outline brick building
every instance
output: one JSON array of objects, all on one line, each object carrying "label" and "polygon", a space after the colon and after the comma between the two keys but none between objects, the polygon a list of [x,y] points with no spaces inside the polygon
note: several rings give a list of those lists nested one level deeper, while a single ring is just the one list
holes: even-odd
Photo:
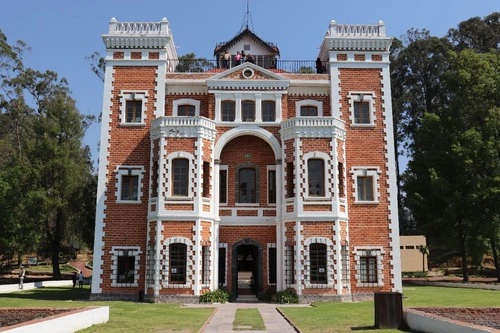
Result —
[{"label": "brick building", "polygon": [[[402,291],[401,278],[396,179],[389,66],[390,37],[386,36],[384,22],[373,25],[341,25],[331,20],[319,53],[317,61],[281,61],[278,47],[261,39],[247,28],[232,39],[215,47],[215,60],[195,61],[179,60],[167,20],[151,23],[118,22],[112,18],[108,34],[103,36],[106,49],[106,66],[103,105],[92,293],[93,298],[136,298],[140,295],[151,301],[178,299],[194,302],[203,292],[221,287],[229,289],[233,296],[293,288],[304,301],[320,298],[351,300],[372,295],[376,291]],[[253,57],[240,62],[235,55],[242,50]]]}]

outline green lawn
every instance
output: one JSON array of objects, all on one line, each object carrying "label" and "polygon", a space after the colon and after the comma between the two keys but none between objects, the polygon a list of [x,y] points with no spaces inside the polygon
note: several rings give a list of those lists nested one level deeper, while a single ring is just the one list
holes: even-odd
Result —
[{"label": "green lawn", "polygon": [[[81,332],[121,332],[125,331],[134,332],[198,332],[213,312],[213,308],[182,308],[176,305],[110,301],[94,302],[88,302],[90,291],[88,285],[82,289],[74,288],[42,288],[7,294],[0,294],[0,307],[53,307],[62,308],[106,305],[110,307],[110,321],[106,324],[94,326]],[[350,332],[356,331],[385,333],[390,332],[402,332],[398,330],[377,330],[373,329],[374,321],[374,305],[372,301],[353,303],[316,303],[310,308],[302,308],[284,307],[280,309],[305,333]],[[437,306],[456,307],[500,307],[500,291],[493,291],[474,289],[414,286],[404,288],[403,301],[403,307]],[[250,324],[235,321],[233,325],[254,326],[258,319],[263,320],[260,316],[251,320]],[[252,314],[245,314],[241,317],[248,317]]]},{"label": "green lawn", "polygon": [[42,288],[7,294],[0,294],[0,307],[63,307],[110,306],[110,319],[108,323],[94,326],[79,332],[173,332],[177,331],[186,332],[198,332],[213,312],[214,308],[199,308],[195,309],[185,308],[172,304],[158,304],[110,301],[88,302],[90,292],[89,285],[82,289],[74,288]]},{"label": "green lawn", "polygon": [[[310,308],[281,308],[281,311],[305,333],[348,332],[356,331],[371,332],[401,332],[400,330],[390,329],[374,329],[374,301],[365,301],[367,302],[349,303],[316,303]],[[423,306],[428,307],[434,306],[457,307],[500,307],[500,291],[458,288],[430,287],[416,287],[406,287],[403,291],[403,307],[419,307]]]},{"label": "green lawn", "polygon": [[243,309],[237,309],[236,312],[235,318],[233,322],[233,330],[265,330],[264,322],[260,313],[257,308],[247,308]]}]

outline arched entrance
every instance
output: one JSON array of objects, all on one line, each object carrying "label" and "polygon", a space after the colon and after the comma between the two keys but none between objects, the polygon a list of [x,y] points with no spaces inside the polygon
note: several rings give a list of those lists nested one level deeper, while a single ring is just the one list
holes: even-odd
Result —
[{"label": "arched entrance", "polygon": [[258,295],[262,292],[263,286],[262,284],[263,280],[262,247],[259,243],[253,240],[246,238],[239,242],[233,244],[232,249],[232,276],[231,291],[234,299],[241,295]]}]

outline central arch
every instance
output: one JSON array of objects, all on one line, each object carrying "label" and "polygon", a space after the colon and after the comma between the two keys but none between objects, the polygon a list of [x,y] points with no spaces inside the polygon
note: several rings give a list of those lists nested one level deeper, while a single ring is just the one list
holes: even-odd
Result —
[{"label": "central arch", "polygon": [[216,160],[220,159],[224,146],[233,139],[241,136],[248,135],[252,135],[258,137],[262,139],[270,145],[274,153],[276,160],[280,160],[282,155],[281,152],[281,146],[275,136],[270,132],[264,129],[254,125],[244,125],[230,130],[223,134],[219,139],[215,145],[215,158]]},{"label": "central arch", "polygon": [[[231,266],[231,294],[234,299],[247,290],[249,294],[260,295],[263,291],[263,254],[262,245],[253,239],[247,238],[233,244],[231,251],[232,255]],[[249,283],[249,285],[245,287],[245,283]]]}]

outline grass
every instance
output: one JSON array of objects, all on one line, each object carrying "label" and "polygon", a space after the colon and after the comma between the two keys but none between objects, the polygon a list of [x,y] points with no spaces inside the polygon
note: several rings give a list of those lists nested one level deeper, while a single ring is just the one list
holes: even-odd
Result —
[{"label": "grass", "polygon": [[[367,301],[355,303],[316,303],[310,308],[281,308],[280,310],[304,333],[350,332],[355,331],[388,333],[389,332],[401,332],[401,330],[393,329],[374,329],[374,301]],[[500,307],[500,291],[459,288],[429,287],[422,287],[416,286],[404,288],[403,293],[403,307]]]},{"label": "grass", "polygon": [[157,304],[113,301],[88,302],[90,291],[89,286],[84,286],[84,289],[74,288],[42,288],[7,294],[0,294],[0,307],[48,307],[61,308],[93,306],[110,306],[110,319],[108,323],[100,325],[95,325],[79,332],[145,332],[173,332],[177,331],[186,332],[198,332],[213,312],[214,308],[182,308],[178,305],[170,304]]},{"label": "grass", "polygon": [[233,330],[265,330],[264,322],[260,313],[257,308],[247,308],[243,309],[237,309],[236,312],[235,318],[233,322]]},{"label": "grass", "polygon": [[[156,332],[198,332],[213,312],[214,308],[182,308],[177,305],[169,304],[157,304],[109,301],[93,302],[88,301],[90,293],[89,286],[85,285],[83,289],[74,288],[42,288],[7,294],[0,294],[0,307],[42,307],[65,308],[91,306],[110,306],[110,321],[106,324],[94,326],[80,332],[121,332],[125,331]],[[303,333],[351,332],[356,331],[385,333],[402,331],[393,329],[374,329],[374,305],[372,301],[353,303],[315,303],[311,308],[303,308],[284,307],[280,310],[297,325]],[[459,288],[452,288],[421,286],[404,287],[403,302],[403,307],[500,307],[500,291]],[[249,326],[257,330],[266,330],[262,318],[256,309],[238,309],[233,326]]]}]

